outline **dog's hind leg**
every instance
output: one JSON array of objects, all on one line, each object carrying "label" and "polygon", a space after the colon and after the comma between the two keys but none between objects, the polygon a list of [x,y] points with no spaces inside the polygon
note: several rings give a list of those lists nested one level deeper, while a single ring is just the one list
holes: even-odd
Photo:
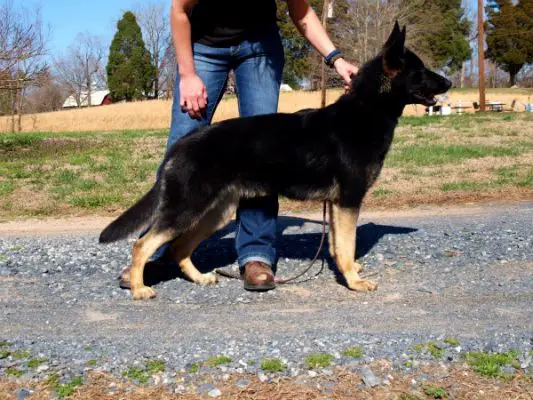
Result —
[{"label": "dog's hind leg", "polygon": [[344,208],[335,203],[332,205],[333,237],[334,255],[332,254],[340,271],[343,275],[349,288],[356,291],[374,291],[378,285],[368,280],[361,279],[358,273],[362,268],[360,264],[356,263],[354,259],[355,255],[357,221],[359,213],[359,208]]},{"label": "dog's hind leg", "polygon": [[216,273],[207,273],[203,274],[195,267],[190,258],[196,247],[204,240],[211,236],[214,232],[223,227],[230,221],[234,213],[237,203],[237,199],[232,196],[227,196],[217,202],[215,206],[203,216],[193,228],[179,236],[172,245],[172,251],[174,258],[178,263],[183,273],[194,282],[203,285],[217,283]]},{"label": "dog's hind leg", "polygon": [[173,239],[177,235],[173,229],[168,229],[164,231],[159,231],[153,226],[144,236],[136,241],[133,247],[132,260],[132,264],[130,272],[131,291],[135,300],[147,299],[155,297],[155,291],[149,287],[144,285],[143,274],[145,265],[150,256],[163,244]]},{"label": "dog's hind leg", "polygon": [[333,214],[333,204],[330,200],[327,203],[329,218],[328,242],[329,247],[329,251],[332,258],[335,259],[335,228]]}]

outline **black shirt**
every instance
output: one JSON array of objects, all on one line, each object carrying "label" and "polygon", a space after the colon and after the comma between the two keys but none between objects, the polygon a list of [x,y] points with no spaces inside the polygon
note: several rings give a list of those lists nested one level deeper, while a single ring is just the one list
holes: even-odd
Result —
[{"label": "black shirt", "polygon": [[276,25],[276,4],[275,0],[200,0],[194,7],[190,17],[192,33],[192,41],[215,47],[226,47],[238,44],[243,40]]}]

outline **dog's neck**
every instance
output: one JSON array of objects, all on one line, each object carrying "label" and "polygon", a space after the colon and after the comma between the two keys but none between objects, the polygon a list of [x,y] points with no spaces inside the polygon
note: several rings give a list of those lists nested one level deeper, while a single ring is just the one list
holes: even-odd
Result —
[{"label": "dog's neck", "polygon": [[374,113],[382,116],[387,115],[393,118],[398,118],[402,115],[406,102],[398,95],[393,92],[392,82],[392,78],[385,73],[382,58],[379,56],[364,65],[359,73],[352,81],[351,87],[344,100],[356,107],[361,108],[368,112]]}]

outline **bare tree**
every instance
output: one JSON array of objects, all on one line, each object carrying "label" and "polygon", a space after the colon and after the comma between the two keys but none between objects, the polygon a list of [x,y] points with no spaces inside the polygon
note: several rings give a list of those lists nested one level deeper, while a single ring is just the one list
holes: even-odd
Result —
[{"label": "bare tree", "polygon": [[15,132],[15,114],[18,121],[18,131],[21,131],[24,97],[25,93],[28,88],[39,84],[40,80],[47,68],[44,58],[46,51],[46,35],[42,23],[39,9],[29,10],[23,7],[16,7],[12,0],[8,0],[0,5],[0,91],[3,99],[8,99],[8,111],[12,117],[11,130]]},{"label": "bare tree", "polygon": [[168,44],[165,52],[161,62],[161,68],[159,71],[159,90],[165,92],[165,99],[170,99],[173,95],[177,72],[177,64],[175,50],[171,39]]},{"label": "bare tree", "polygon": [[168,50],[171,39],[169,28],[169,2],[160,0],[151,0],[140,4],[135,7],[135,14],[143,34],[143,39],[151,55],[152,60],[152,64],[155,68],[155,77],[153,87],[153,96],[158,99],[161,85],[161,78],[166,79],[169,77],[162,77],[162,72],[168,65]]},{"label": "bare tree", "polygon": [[77,35],[75,42],[68,47],[66,55],[57,57],[54,61],[55,70],[61,83],[67,87],[80,108],[86,100],[87,105],[91,107],[92,92],[95,87],[101,87],[105,86],[105,76],[103,62],[105,55],[104,47],[98,38],[87,33]]}]

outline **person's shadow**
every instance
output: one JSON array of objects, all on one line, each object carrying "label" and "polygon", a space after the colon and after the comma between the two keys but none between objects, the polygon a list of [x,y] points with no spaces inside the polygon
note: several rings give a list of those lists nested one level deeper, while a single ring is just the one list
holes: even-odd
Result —
[{"label": "person's shadow", "polygon": [[[300,229],[307,223],[321,225],[322,221],[312,220],[303,218],[280,216],[278,220],[278,237],[277,246],[278,258],[310,260],[314,258],[321,240],[322,231],[310,233],[297,233],[283,234],[289,227],[292,232],[295,227]],[[236,230],[234,221],[214,234],[197,248],[192,257],[193,262],[200,272],[204,273],[233,264],[236,259],[233,237],[224,237]],[[382,225],[371,223],[367,223],[357,228],[357,258],[363,257],[386,235],[395,235],[408,234],[416,231],[416,228]],[[177,278],[187,279],[181,272],[178,265],[172,262],[164,264],[148,263],[144,271],[144,281],[148,286]],[[338,280],[340,276],[336,267],[329,254],[327,240],[326,238],[321,254],[325,259],[330,269],[335,272]]]}]

